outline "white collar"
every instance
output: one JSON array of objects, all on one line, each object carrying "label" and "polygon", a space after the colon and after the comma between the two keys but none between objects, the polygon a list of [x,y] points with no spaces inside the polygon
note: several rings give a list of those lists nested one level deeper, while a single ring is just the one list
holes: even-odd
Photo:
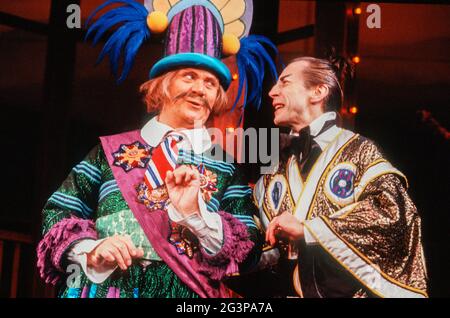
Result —
[{"label": "white collar", "polygon": [[[317,135],[320,131],[324,125],[326,121],[336,119],[336,113],[334,112],[326,112],[321,115],[315,119],[309,124],[310,130],[310,135],[317,137]],[[298,132],[294,132],[292,129],[289,134],[292,135],[298,136],[299,134]]]},{"label": "white collar", "polygon": [[145,141],[148,144],[152,147],[157,147],[165,135],[170,131],[176,130],[180,132],[186,136],[195,154],[200,154],[211,148],[211,138],[207,130],[204,126],[200,128],[191,129],[187,129],[177,130],[165,124],[158,121],[157,116],[155,116],[147,122],[141,130],[141,136]]},{"label": "white collar", "polygon": [[334,112],[326,112],[311,122],[309,126],[310,128],[310,134],[313,136],[317,136],[322,129],[326,121],[336,119],[336,113]]}]

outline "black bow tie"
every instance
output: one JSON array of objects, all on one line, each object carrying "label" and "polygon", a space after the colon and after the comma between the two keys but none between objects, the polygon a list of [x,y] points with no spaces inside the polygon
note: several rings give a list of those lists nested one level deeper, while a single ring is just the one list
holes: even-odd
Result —
[{"label": "black bow tie", "polygon": [[300,164],[303,164],[308,158],[311,152],[312,148],[316,147],[320,148],[318,144],[314,141],[314,138],[320,135],[330,128],[336,124],[336,119],[326,121],[319,132],[315,135],[311,135],[310,130],[310,126],[305,127],[301,129],[298,136],[284,134],[280,134],[281,161],[285,161],[283,159],[287,160],[291,155],[295,155]]}]

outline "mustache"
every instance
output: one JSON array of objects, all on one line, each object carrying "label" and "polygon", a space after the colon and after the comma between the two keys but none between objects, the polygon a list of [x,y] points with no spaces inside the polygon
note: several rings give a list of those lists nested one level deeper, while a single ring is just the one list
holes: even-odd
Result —
[{"label": "mustache", "polygon": [[200,102],[203,106],[207,107],[211,112],[212,110],[212,108],[206,98],[198,96],[198,95],[191,92],[184,92],[177,95],[173,98],[172,99],[172,103],[174,103],[180,99],[189,98],[191,98],[195,100]]}]

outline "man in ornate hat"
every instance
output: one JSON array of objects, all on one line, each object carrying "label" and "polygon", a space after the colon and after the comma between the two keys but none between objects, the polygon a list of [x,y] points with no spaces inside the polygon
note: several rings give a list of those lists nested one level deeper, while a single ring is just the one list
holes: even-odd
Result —
[{"label": "man in ornate hat", "polygon": [[406,191],[408,184],[405,176],[388,162],[372,141],[348,130],[338,127],[336,110],[342,106],[343,94],[339,80],[344,68],[337,69],[335,65],[346,66],[343,59],[325,60],[309,57],[302,57],[291,62],[284,70],[270,93],[275,111],[274,124],[291,128],[291,136],[283,136],[280,164],[272,175],[263,175],[255,186],[254,199],[260,210],[261,222],[265,228],[268,245],[263,254],[261,265],[273,266],[277,281],[286,283],[280,288],[272,290],[277,296],[324,297],[427,297],[427,280],[421,241],[421,222],[415,206]]},{"label": "man in ornate hat", "polygon": [[[231,83],[231,75],[226,65],[221,61],[222,36],[226,30],[226,18],[212,1],[170,1],[170,8],[165,1],[151,1],[144,6],[137,2],[129,0],[114,1],[110,0],[100,7],[119,2],[126,5],[107,12],[91,26],[88,35],[97,32],[97,36],[119,21],[123,23],[108,40],[101,55],[108,54],[114,65],[122,48],[126,57],[121,80],[126,76],[138,48],[149,35],[168,26],[164,57],[151,68],[149,80],[140,87],[148,110],[158,112],[142,129],[100,138],[101,142],[74,168],[61,186],[49,199],[43,210],[43,238],[38,247],[38,266],[42,277],[49,283],[61,283],[60,297],[226,297],[230,295],[222,280],[250,268],[258,262],[260,251],[260,236],[253,219],[256,210],[251,201],[251,191],[239,166],[227,160],[217,160],[217,146],[215,157],[211,155],[212,142],[204,125],[210,116],[221,111],[227,102],[226,90]],[[68,264],[80,273],[64,281]],[[243,20],[248,19],[251,1],[242,1],[247,4],[241,14]],[[241,44],[259,45],[257,41],[241,39]],[[236,37],[245,35],[245,27]],[[254,63],[245,54],[240,57]],[[236,10],[227,9],[229,13],[235,14]],[[246,69],[239,73],[245,77]]]}]

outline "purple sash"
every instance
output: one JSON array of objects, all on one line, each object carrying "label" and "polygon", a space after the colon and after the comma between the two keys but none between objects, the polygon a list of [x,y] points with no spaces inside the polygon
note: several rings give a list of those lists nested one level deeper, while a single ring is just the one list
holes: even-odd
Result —
[{"label": "purple sash", "polygon": [[126,173],[122,167],[113,165],[114,160],[112,153],[118,150],[121,144],[130,144],[136,141],[147,144],[142,138],[139,130],[128,132],[110,136],[100,137],[103,148],[111,170],[123,196],[143,230],[148,239],[157,253],[161,258],[185,284],[201,297],[222,298],[229,297],[229,291],[221,282],[219,288],[214,288],[210,283],[208,278],[198,272],[199,264],[197,258],[190,259],[185,255],[178,254],[175,247],[168,241],[169,233],[169,218],[165,211],[159,210],[151,212],[142,204],[137,201],[137,193],[135,189],[136,185],[143,181],[145,170],[144,168],[135,168]]}]

